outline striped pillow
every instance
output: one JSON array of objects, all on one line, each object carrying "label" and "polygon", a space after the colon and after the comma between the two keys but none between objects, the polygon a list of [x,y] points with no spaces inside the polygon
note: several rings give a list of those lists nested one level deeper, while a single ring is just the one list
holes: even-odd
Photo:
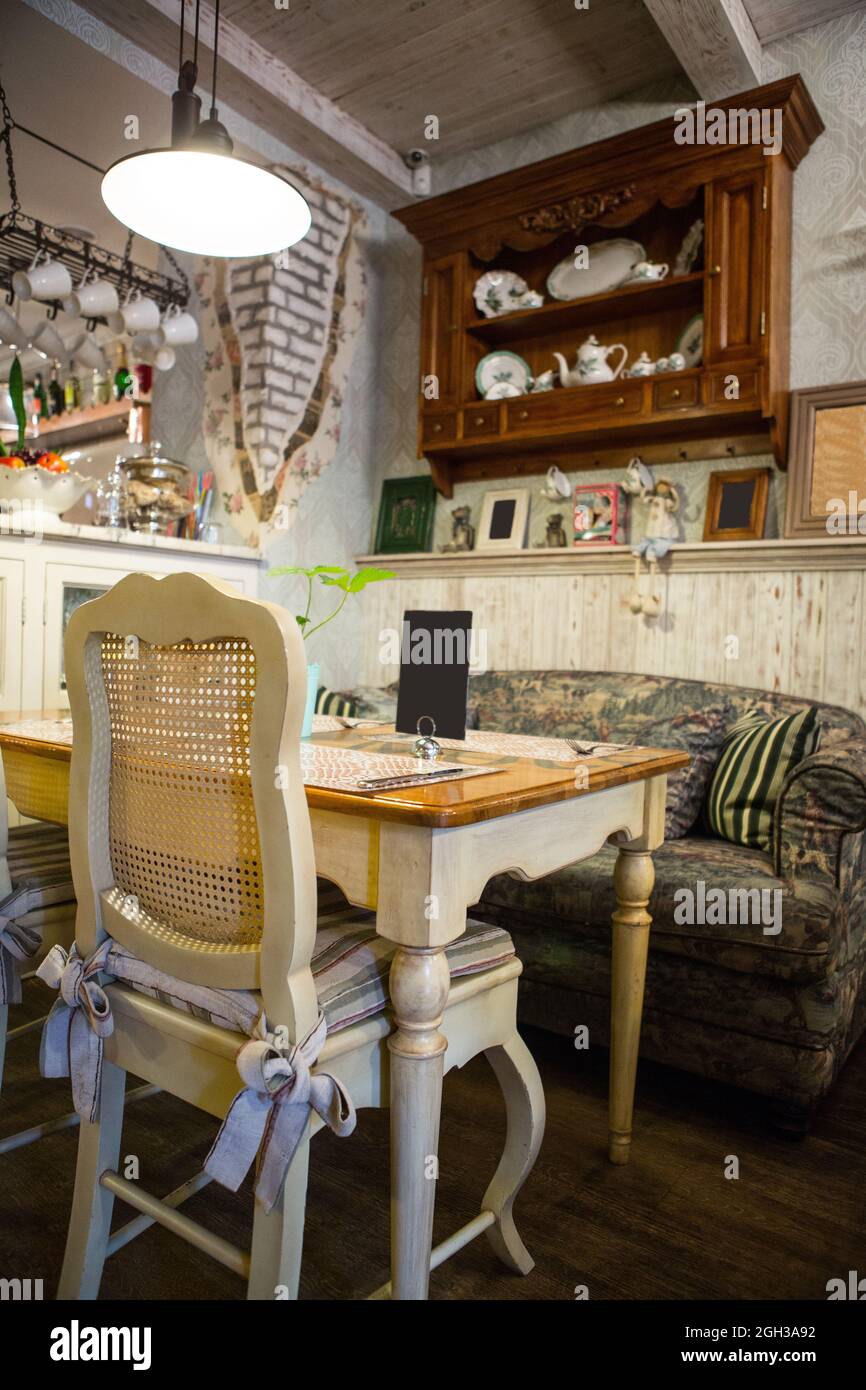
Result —
[{"label": "striped pillow", "polygon": [[315,708],[315,714],[326,714],[343,717],[356,717],[356,704],[354,700],[343,693],[332,691],[326,687],[318,687]]},{"label": "striped pillow", "polygon": [[736,844],[771,851],[774,807],[783,783],[789,772],[817,749],[820,735],[816,708],[808,707],[797,714],[769,721],[761,710],[751,710],[733,725],[726,737],[709,789],[706,805],[707,824],[712,833]]}]

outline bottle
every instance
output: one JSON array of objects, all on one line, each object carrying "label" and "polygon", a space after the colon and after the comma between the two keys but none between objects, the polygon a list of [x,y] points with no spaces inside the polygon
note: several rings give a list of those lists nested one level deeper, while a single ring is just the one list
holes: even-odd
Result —
[{"label": "bottle", "polygon": [[116,355],[116,368],[113,380],[113,393],[116,400],[121,401],[127,397],[132,382],[132,378],[127,365],[125,347],[118,343]]},{"label": "bottle", "polygon": [[33,411],[34,417],[38,420],[44,420],[48,415],[48,401],[43,382],[41,373],[35,373],[32,390],[33,404]]},{"label": "bottle", "polygon": [[92,405],[96,406],[108,404],[110,400],[111,390],[108,377],[101,368],[94,368],[92,374]]},{"label": "bottle", "polygon": [[55,362],[52,367],[48,390],[48,412],[50,416],[55,417],[61,415],[64,410],[64,393],[59,383],[58,375],[59,369],[59,363]]},{"label": "bottle", "polygon": [[70,369],[64,382],[64,401],[66,411],[75,411],[81,409],[81,389],[79,380],[70,367]]}]

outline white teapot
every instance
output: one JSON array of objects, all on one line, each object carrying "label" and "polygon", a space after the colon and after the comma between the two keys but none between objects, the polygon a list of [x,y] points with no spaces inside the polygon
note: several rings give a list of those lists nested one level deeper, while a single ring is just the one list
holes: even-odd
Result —
[{"label": "white teapot", "polygon": [[[578,349],[575,369],[569,369],[564,357],[558,352],[553,354],[558,363],[560,380],[563,386],[571,386],[581,384],[593,384],[613,381],[619,376],[628,359],[628,352],[624,345],[620,343],[608,346],[600,345],[593,334]],[[619,350],[622,356],[615,370],[608,365],[608,356]]]}]

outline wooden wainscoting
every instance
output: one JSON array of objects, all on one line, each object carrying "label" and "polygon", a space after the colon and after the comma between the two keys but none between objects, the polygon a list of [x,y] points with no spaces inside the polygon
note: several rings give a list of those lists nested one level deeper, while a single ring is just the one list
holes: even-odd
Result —
[{"label": "wooden wainscoting", "polygon": [[371,587],[363,596],[365,629],[363,681],[380,685],[396,678],[397,667],[379,662],[379,633],[399,626],[405,608],[472,609],[474,627],[487,635],[487,669],[600,669],[671,675],[775,690],[846,706],[866,716],[866,539],[829,538],[825,541],[778,541],[683,545],[664,562],[660,585],[664,611],[657,620],[631,614],[626,601],[633,588],[632,557],[626,548],[581,553],[540,551],[491,554],[374,557],[397,574],[392,582]]}]

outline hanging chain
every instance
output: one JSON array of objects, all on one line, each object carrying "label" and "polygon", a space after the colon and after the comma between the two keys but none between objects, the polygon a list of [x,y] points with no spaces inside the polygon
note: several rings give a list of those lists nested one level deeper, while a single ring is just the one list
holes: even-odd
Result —
[{"label": "hanging chain", "polygon": [[172,253],[164,246],[160,245],[160,248],[168,261],[176,273],[185,290],[187,297],[189,296],[189,281],[187,276]]},{"label": "hanging chain", "polygon": [[0,132],[0,140],[6,144],[6,161],[11,203],[11,215],[13,223],[17,220],[17,216],[20,211],[20,202],[18,198],[12,149],[11,134],[14,124],[9,108],[4,88],[0,82],[0,110],[2,108],[3,128]]}]

